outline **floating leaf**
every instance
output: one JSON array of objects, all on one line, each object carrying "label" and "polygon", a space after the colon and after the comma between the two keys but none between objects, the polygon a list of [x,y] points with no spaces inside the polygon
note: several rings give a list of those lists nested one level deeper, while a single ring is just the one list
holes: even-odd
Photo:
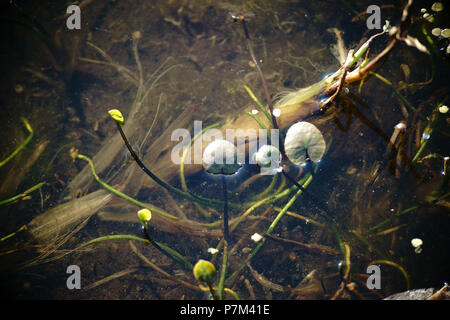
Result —
[{"label": "floating leaf", "polygon": [[310,123],[302,121],[294,124],[288,129],[285,140],[285,149],[286,155],[291,162],[297,165],[303,165],[306,161],[306,153],[312,161],[319,161],[322,157],[326,148],[326,144],[322,134],[317,127]]}]

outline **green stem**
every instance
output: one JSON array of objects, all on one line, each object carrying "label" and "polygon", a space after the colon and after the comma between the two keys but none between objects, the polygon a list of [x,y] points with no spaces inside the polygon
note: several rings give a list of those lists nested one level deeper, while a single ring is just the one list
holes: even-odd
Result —
[{"label": "green stem", "polygon": [[24,124],[26,128],[29,133],[28,137],[25,140],[19,147],[10,154],[7,158],[0,162],[0,168],[3,166],[12,159],[21,151],[22,151],[31,140],[33,138],[34,132],[28,121],[24,118],[21,118],[21,119]]},{"label": "green stem", "polygon": [[[405,105],[414,112],[416,112],[417,109],[405,98],[403,96],[393,84],[387,79],[377,73],[370,71],[369,74],[373,75],[384,83],[391,87],[394,92]],[[422,115],[419,116],[423,117]]]},{"label": "green stem", "polygon": [[[429,139],[425,140],[424,141],[421,145],[419,149],[411,161],[413,163],[411,164],[416,164],[420,156],[424,150],[429,140]],[[433,131],[433,127],[432,129],[431,127],[428,133],[430,135],[431,135]]]},{"label": "green stem", "polygon": [[1,238],[0,241],[1,242],[7,240],[7,239],[12,237],[16,235],[18,233],[23,230],[26,230],[28,226],[24,225],[21,227],[16,231],[8,235]]},{"label": "green stem", "polygon": [[223,258],[220,277],[219,281],[218,292],[219,299],[222,300],[223,296],[223,291],[225,278],[227,270],[228,256],[229,231],[228,220],[228,198],[226,180],[225,175],[221,175],[223,189],[224,205],[223,213],[224,231],[224,237]]},{"label": "green stem", "polygon": [[100,179],[96,173],[94,165],[91,159],[84,155],[78,154],[77,158],[87,161],[89,164],[93,175],[96,180],[101,186],[115,195],[128,201],[142,208],[146,208],[162,216],[175,220],[179,220],[180,218],[172,215],[162,210],[152,206],[150,206],[135,199],[115,189]]},{"label": "green stem", "polygon": [[278,175],[273,175],[271,182],[267,188],[252,199],[260,199],[264,197],[272,191],[276,184],[278,180]]},{"label": "green stem", "polygon": [[7,199],[0,201],[0,206],[5,205],[18,200],[26,196],[30,193],[40,188],[46,184],[46,182],[42,182],[34,186],[22,193]]},{"label": "green stem", "polygon": [[393,215],[387,219],[381,222],[368,230],[367,233],[373,233],[374,231],[387,224],[396,218],[397,218],[405,214],[407,214],[416,210],[420,208],[421,206],[422,205],[418,205],[411,207],[404,210],[398,213]]},{"label": "green stem", "polygon": [[169,258],[173,260],[181,266],[186,270],[190,271],[194,270],[192,264],[187,261],[182,255],[175,250],[161,243],[154,241],[150,236],[148,239],[153,246],[158,250]]},{"label": "green stem", "polygon": [[233,289],[228,288],[224,288],[224,291],[232,295],[235,299],[236,300],[240,300],[240,299],[237,293],[232,290]]},{"label": "green stem", "polygon": [[150,240],[142,238],[137,236],[124,234],[120,234],[118,235],[113,235],[103,236],[93,239],[81,244],[77,249],[79,249],[95,243],[111,240],[134,240],[146,243],[146,244],[150,244]]},{"label": "green stem", "polygon": [[387,256],[380,251],[376,248],[365,238],[360,234],[354,230],[350,231],[362,242],[370,249],[374,251],[375,253],[379,258],[387,260],[388,259]]},{"label": "green stem", "polygon": [[263,112],[263,113],[270,122],[272,122],[272,118],[270,114],[268,113],[266,109],[262,104],[257,98],[248,86],[244,85],[244,87],[247,92],[251,98],[255,103],[260,111]]},{"label": "green stem", "polygon": [[227,269],[228,259],[228,242],[225,238],[224,240],[223,251],[222,263],[220,279],[219,278],[218,292],[219,300],[223,300],[223,293],[225,278]]},{"label": "green stem", "polygon": [[214,300],[220,300],[220,299],[216,294],[213,288],[211,281],[207,280],[206,282],[207,284],[211,294]]},{"label": "green stem", "polygon": [[270,141],[271,139],[271,137],[270,132],[261,120],[252,113],[250,112],[246,112],[246,114],[253,118],[258,124],[261,128],[265,130],[269,139]]},{"label": "green stem", "polygon": [[188,270],[192,271],[192,265],[186,261],[184,257],[176,251],[161,243],[151,240],[132,235],[122,234],[117,235],[111,235],[99,237],[86,242],[80,245],[77,249],[80,249],[89,245],[100,242],[104,241],[113,240],[133,240],[143,242],[147,244],[152,244],[160,251],[168,257],[175,261]]},{"label": "green stem", "polygon": [[[186,181],[184,171],[184,165],[187,154],[190,149],[190,147],[186,147],[183,151],[183,153],[180,160],[180,178],[182,189],[185,192],[189,192]],[[210,129],[215,128],[223,124],[223,122],[221,121],[209,126],[205,128],[199,133],[193,137],[191,141],[191,145],[205,132]],[[211,214],[201,207],[197,202],[193,202],[194,205],[201,214],[206,218],[210,218]]]},{"label": "green stem", "polygon": [[223,203],[216,200],[203,198],[187,192],[183,192],[183,191],[168,184],[160,179],[147,168],[142,162],[132,148],[127,139],[121,127],[120,123],[116,121],[117,126],[122,138],[126,145],[130,153],[136,162],[143,171],[156,182],[167,190],[176,194],[186,199],[206,205],[210,207],[219,207],[223,205]]},{"label": "green stem", "polygon": [[343,255],[345,256],[346,252],[345,246],[340,235],[334,222],[330,220],[332,218],[328,219],[330,224],[331,229],[332,229],[338,243],[338,245]]}]

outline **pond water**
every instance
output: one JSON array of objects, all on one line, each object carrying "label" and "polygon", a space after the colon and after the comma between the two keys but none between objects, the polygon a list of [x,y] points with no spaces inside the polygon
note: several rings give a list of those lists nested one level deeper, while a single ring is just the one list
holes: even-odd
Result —
[{"label": "pond water", "polygon": [[[245,88],[246,85],[267,109],[267,99],[256,64],[251,57],[240,18],[244,17],[251,46],[277,108],[278,94],[314,85],[339,69],[349,49],[358,49],[369,37],[382,30],[368,30],[366,9],[373,1],[206,1],[98,1],[80,2],[81,29],[68,30],[72,18],[64,3],[53,1],[14,1],[2,4],[1,28],[3,35],[2,63],[0,157],[2,162],[26,141],[25,147],[0,167],[0,291],[2,297],[36,299],[209,299],[207,284],[198,282],[190,268],[200,259],[212,261],[218,273],[212,284],[218,293],[223,260],[223,218],[226,210],[230,223],[224,298],[261,299],[378,299],[412,288],[441,288],[449,276],[449,115],[445,107],[448,103],[449,39],[434,29],[448,29],[450,6],[437,13],[430,8],[434,2],[420,1],[411,6],[409,34],[427,47],[427,54],[400,41],[367,77],[344,86],[334,100],[321,109],[319,104],[331,96],[321,92],[287,116],[283,108],[279,117],[281,137],[296,121],[306,121],[316,126],[325,139],[326,150],[319,162],[305,166],[285,164],[286,174],[261,175],[257,164],[244,164],[237,174],[222,176],[206,173],[199,162],[185,160],[183,175],[173,153],[180,139],[174,132],[188,132],[187,142],[200,130],[236,120],[235,129],[262,128],[254,118],[263,114]],[[134,151],[150,171],[171,186],[166,188],[144,173],[130,155],[108,110],[119,109],[125,118],[124,131]],[[396,1],[379,1],[382,25],[386,19],[394,26],[400,23],[401,9]],[[145,237],[136,212],[146,206],[153,211],[147,233],[160,247],[139,240]],[[373,59],[391,41],[386,33],[372,40],[368,59]],[[77,265],[81,273],[81,289],[69,289],[67,267]],[[369,265],[377,265],[381,282],[374,281]],[[98,182],[83,155],[93,160]],[[189,266],[172,259],[174,249]],[[251,239],[255,233],[266,237],[258,242]],[[85,243],[105,236],[113,236],[91,244]]]}]

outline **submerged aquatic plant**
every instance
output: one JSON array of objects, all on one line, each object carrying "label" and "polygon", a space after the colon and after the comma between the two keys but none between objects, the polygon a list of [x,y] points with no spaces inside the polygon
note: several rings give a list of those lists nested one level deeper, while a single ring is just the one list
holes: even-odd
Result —
[{"label": "submerged aquatic plant", "polygon": [[29,133],[28,137],[13,151],[10,155],[0,162],[0,168],[2,167],[8,162],[12,159],[24,149],[32,139],[34,134],[34,131],[31,126],[27,119],[23,118],[21,118],[22,122],[24,123],[25,127]]},{"label": "submerged aquatic plant", "polygon": [[[293,294],[298,297],[308,297],[300,284],[294,289],[275,284],[266,278],[251,267],[250,260],[256,262],[267,239],[287,245],[294,245],[319,255],[338,256],[340,251],[344,258],[340,287],[334,296],[327,287],[326,297],[345,297],[345,289],[357,294],[351,278],[349,237],[355,235],[377,255],[385,253],[372,244],[374,230],[401,216],[397,213],[366,233],[353,232],[342,227],[338,230],[334,220],[339,216],[328,208],[328,203],[315,196],[307,187],[312,183],[318,166],[314,164],[324,156],[327,144],[321,132],[312,123],[304,121],[306,117],[337,102],[346,84],[360,80],[367,76],[392,49],[398,38],[372,61],[366,53],[374,35],[354,54],[351,50],[341,68],[330,76],[309,87],[279,95],[279,99],[273,105],[259,64],[250,45],[248,31],[242,18],[247,44],[253,60],[261,77],[267,102],[267,108],[260,102],[247,86],[244,87],[261,112],[242,111],[239,115],[228,118],[219,128],[223,131],[233,128],[253,128],[269,130],[278,128],[287,131],[284,138],[280,133],[280,149],[270,145],[261,146],[254,156],[257,163],[261,168],[274,175],[268,188],[257,198],[247,202],[235,203],[237,198],[242,199],[238,193],[228,199],[227,175],[232,175],[241,167],[235,160],[236,144],[218,139],[203,148],[203,165],[183,164],[188,152],[183,150],[183,160],[178,169],[170,162],[161,160],[162,165],[154,167],[153,162],[137,154],[130,146],[126,133],[130,139],[138,119],[131,112],[128,117],[133,120],[131,127],[118,109],[109,110],[109,114],[116,123],[120,135],[139,167],[156,183],[147,188],[151,192],[159,189],[153,188],[156,184],[164,188],[164,200],[176,214],[170,213],[157,207],[134,198],[139,193],[130,194],[124,190],[127,185],[135,184],[134,175],[126,175],[126,183],[117,185],[108,180],[107,175],[95,171],[94,162],[86,156],[76,154],[74,158],[87,161],[91,176],[106,190],[96,191],[80,198],[58,206],[35,219],[26,227],[37,240],[48,240],[56,233],[64,233],[75,226],[80,216],[87,218],[112,200],[112,194],[139,207],[138,218],[144,230],[144,238],[133,235],[111,235],[92,240],[82,246],[92,245],[101,241],[124,239],[138,241],[155,247],[158,251],[188,270],[192,271],[197,280],[207,284],[214,299],[223,299],[225,291],[236,297],[231,289],[238,276],[253,276],[264,289]],[[195,253],[186,257],[164,244],[157,237],[163,233],[190,236],[194,241],[206,238],[220,240],[214,252],[223,244],[223,259],[217,288],[212,287],[217,273],[213,264],[201,259],[193,268],[188,260],[197,258]],[[275,235],[285,214],[298,219],[310,227],[319,227],[323,233],[335,232],[335,243],[325,245],[285,238],[292,234]],[[208,173],[220,175],[223,194],[221,201],[201,196],[188,189],[185,178],[203,169]],[[130,244],[133,251],[147,264],[171,280],[194,290],[204,290],[160,269]],[[208,222],[194,221],[198,211],[204,210],[201,206],[217,208],[223,208],[222,220],[210,222],[213,215],[209,212]],[[291,211],[300,196],[314,201],[315,207],[305,206],[304,217]],[[138,63],[138,73],[131,79],[139,84],[139,97],[143,96],[143,67]],[[253,243],[239,251],[249,241],[249,234],[262,234],[260,241],[252,248]],[[132,35],[135,58],[139,62],[137,54],[137,40],[143,37],[139,32]],[[304,167],[298,170],[302,175],[292,177],[288,169],[291,164]],[[156,157],[168,148],[162,141],[159,148],[148,148]],[[228,216],[228,206],[242,210],[235,218]],[[181,189],[172,186],[172,178],[179,175],[181,179]],[[233,235],[242,234],[241,239],[234,244],[229,234],[238,229]],[[171,197],[172,193],[189,201],[178,204]],[[250,296],[255,296],[249,280],[245,279]],[[185,120],[190,118],[191,110],[179,116]],[[316,206],[321,210],[316,221],[311,218],[316,212]],[[394,31],[393,37],[405,36],[399,31]],[[136,213],[130,218],[123,218],[136,223]],[[128,69],[120,69],[129,76],[134,74]],[[122,142],[116,138],[114,151]],[[196,210],[184,210],[194,203]],[[360,254],[352,247],[354,259]],[[240,272],[249,267],[250,275]],[[315,284],[326,287],[316,278]],[[141,190],[141,184],[137,182],[136,191]],[[137,166],[129,165],[130,173]],[[364,58],[364,62],[358,66],[358,61]],[[286,187],[287,180],[293,184]],[[368,253],[362,253],[364,259]],[[407,212],[416,211],[417,207]],[[249,228],[249,221],[254,221]],[[261,215],[259,209],[265,210]],[[54,220],[50,225],[48,219]],[[375,235],[388,233],[384,231]],[[325,275],[331,278],[336,275]],[[40,229],[38,223],[44,226]]]},{"label": "submerged aquatic plant", "polygon": [[218,298],[222,299],[223,295],[224,283],[227,270],[228,258],[229,230],[228,203],[228,195],[226,179],[225,175],[235,174],[242,165],[237,161],[237,150],[234,144],[225,140],[218,139],[209,144],[206,148],[203,154],[203,166],[206,172],[215,175],[220,175],[222,183],[224,203],[223,212],[223,227],[224,233],[223,244],[223,259],[218,291]]}]

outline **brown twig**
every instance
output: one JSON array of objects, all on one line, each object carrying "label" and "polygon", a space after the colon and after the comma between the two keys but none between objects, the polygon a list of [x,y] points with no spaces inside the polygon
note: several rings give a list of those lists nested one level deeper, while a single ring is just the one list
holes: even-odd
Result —
[{"label": "brown twig", "polygon": [[254,269],[252,267],[248,261],[247,264],[246,264],[255,280],[265,288],[271,289],[272,290],[276,292],[288,292],[290,288],[274,283],[270,281],[260,274]]},{"label": "brown twig", "polygon": [[261,69],[259,64],[254,54],[250,41],[250,39],[248,31],[246,24],[245,17],[244,18],[243,15],[241,20],[245,35],[248,49],[250,53],[252,59],[257,69],[257,70],[262,82],[263,88],[266,98],[270,112],[274,129],[278,129],[278,126],[276,118],[273,113],[273,105],[268,88],[267,83]]},{"label": "brown twig", "polygon": [[250,300],[256,300],[256,297],[252,286],[249,280],[245,278],[244,283],[246,287],[249,292],[250,296]]},{"label": "brown twig", "polygon": [[339,250],[326,246],[318,244],[310,243],[311,244],[306,243],[302,243],[297,241],[286,239],[281,238],[270,234],[264,233],[263,236],[270,239],[281,242],[283,243],[296,245],[302,247],[311,251],[325,254],[334,255],[338,255],[341,253]]},{"label": "brown twig", "polygon": [[134,253],[143,261],[152,268],[169,279],[173,281],[183,285],[191,289],[198,291],[204,291],[198,286],[196,286],[192,284],[179,279],[173,276],[162,269],[160,268],[149,260],[141,253],[138,250],[132,241],[129,241],[129,244]]},{"label": "brown twig", "polygon": [[335,294],[331,299],[331,300],[335,300],[339,298],[343,297],[346,286],[349,283],[350,279],[350,249],[349,245],[345,243],[344,245],[345,247],[345,263],[343,267],[344,269],[345,267],[344,272],[343,274],[341,283],[338,289]]}]

